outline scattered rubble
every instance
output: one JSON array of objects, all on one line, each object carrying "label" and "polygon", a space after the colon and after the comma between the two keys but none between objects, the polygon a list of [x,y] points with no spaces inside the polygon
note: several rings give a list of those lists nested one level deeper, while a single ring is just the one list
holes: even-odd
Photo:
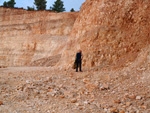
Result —
[{"label": "scattered rubble", "polygon": [[[102,79],[97,79],[97,75],[92,70],[84,71],[81,73],[77,73],[71,69],[64,71],[58,69],[48,68],[43,68],[33,71],[26,70],[22,71],[17,67],[18,71],[14,68],[12,72],[9,72],[10,69],[2,70],[0,76],[0,83],[1,83],[0,87],[1,91],[0,92],[0,100],[3,100],[0,107],[1,107],[0,112],[9,113],[8,109],[15,112],[69,112],[69,113],[73,110],[77,112],[108,113],[116,113],[139,112],[149,112],[150,108],[150,100],[149,95],[150,89],[146,86],[150,86],[149,81],[145,77],[145,80],[142,79],[143,82],[139,82],[138,75],[143,77],[148,75],[136,73],[132,73],[132,77],[131,75],[130,78],[124,78],[120,85],[120,79],[115,79],[118,72],[114,71],[111,77],[111,81],[107,83],[103,77],[104,72],[103,74],[100,70],[98,73],[98,77]],[[92,73],[92,78],[86,73]],[[133,80],[136,85],[132,86]],[[107,72],[107,74],[112,74],[112,72]],[[148,89],[143,89],[145,86]],[[73,76],[67,76],[71,74]],[[138,87],[142,85],[144,86],[142,87]],[[32,67],[29,68],[32,69]],[[5,102],[5,104],[2,103]],[[119,76],[122,77],[124,76]]]}]

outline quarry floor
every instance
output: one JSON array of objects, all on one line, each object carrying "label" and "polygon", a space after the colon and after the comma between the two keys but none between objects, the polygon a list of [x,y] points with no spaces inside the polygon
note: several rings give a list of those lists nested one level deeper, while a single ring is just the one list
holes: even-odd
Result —
[{"label": "quarry floor", "polygon": [[61,69],[49,67],[9,67],[7,68],[0,68],[0,113],[150,113],[150,70],[146,68],[129,68],[118,70],[109,71],[105,69],[101,70],[94,68],[89,69],[83,68],[83,72],[76,72],[72,69]]}]

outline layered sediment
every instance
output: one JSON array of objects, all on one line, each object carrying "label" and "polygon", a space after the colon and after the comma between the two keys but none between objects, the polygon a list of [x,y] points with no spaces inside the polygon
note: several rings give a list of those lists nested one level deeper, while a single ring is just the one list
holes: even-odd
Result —
[{"label": "layered sediment", "polygon": [[[45,64],[46,61],[42,61],[52,57],[61,55],[61,54],[65,47],[66,40],[72,29],[72,28],[77,16],[78,16],[78,12],[60,13],[56,13],[48,11],[28,11],[21,9],[13,9],[0,7],[0,46],[0,65],[3,66],[32,66],[36,64],[38,66],[42,66],[51,65],[49,64]],[[58,58],[60,57],[56,57],[58,60],[56,61],[60,61],[59,60]],[[41,61],[37,63],[36,60]]]},{"label": "layered sediment", "polygon": [[[150,1],[148,0],[143,1],[133,0],[92,0],[87,0],[82,6],[80,12],[66,13],[56,13],[48,11],[26,11],[22,9],[18,9],[0,8],[0,31],[1,35],[0,60],[1,64],[9,66],[19,66],[23,65],[40,66],[50,66],[50,64],[60,66],[68,67],[72,66],[75,58],[75,55],[78,49],[82,50],[84,55],[82,63],[84,67],[93,67],[97,66],[106,67],[122,67],[127,66],[132,62],[136,61],[136,60],[143,49],[149,46],[150,42],[150,37],[149,33],[150,25],[150,15],[148,15],[150,11]],[[51,62],[55,55],[58,60],[54,59],[55,62]],[[50,60],[50,62],[45,64],[45,62]]]}]

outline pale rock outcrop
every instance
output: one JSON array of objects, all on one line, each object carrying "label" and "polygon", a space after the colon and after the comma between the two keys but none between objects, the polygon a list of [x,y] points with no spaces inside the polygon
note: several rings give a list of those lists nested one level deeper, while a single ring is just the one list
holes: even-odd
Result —
[{"label": "pale rock outcrop", "polygon": [[15,9],[0,7],[0,28],[1,36],[12,36],[21,35],[25,35],[32,34],[30,35],[37,34],[45,34],[61,36],[70,34],[71,29],[78,14],[78,12],[70,13],[56,13],[48,11],[27,11],[23,9]]},{"label": "pale rock outcrop", "polygon": [[63,51],[65,47],[67,38],[71,31],[74,23],[78,14],[78,12],[72,12],[74,13],[69,12],[61,13],[56,13],[48,11],[28,11],[21,9],[15,9],[0,7],[0,66],[49,66],[53,66],[58,62]]}]

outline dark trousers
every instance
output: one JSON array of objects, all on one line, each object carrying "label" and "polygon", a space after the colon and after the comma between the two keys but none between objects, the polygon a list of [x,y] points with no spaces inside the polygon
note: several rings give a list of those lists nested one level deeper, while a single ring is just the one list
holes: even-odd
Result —
[{"label": "dark trousers", "polygon": [[79,71],[83,71],[81,69],[81,60],[77,60],[76,63],[77,67],[76,65],[76,72],[78,72],[78,68],[81,70]]}]

